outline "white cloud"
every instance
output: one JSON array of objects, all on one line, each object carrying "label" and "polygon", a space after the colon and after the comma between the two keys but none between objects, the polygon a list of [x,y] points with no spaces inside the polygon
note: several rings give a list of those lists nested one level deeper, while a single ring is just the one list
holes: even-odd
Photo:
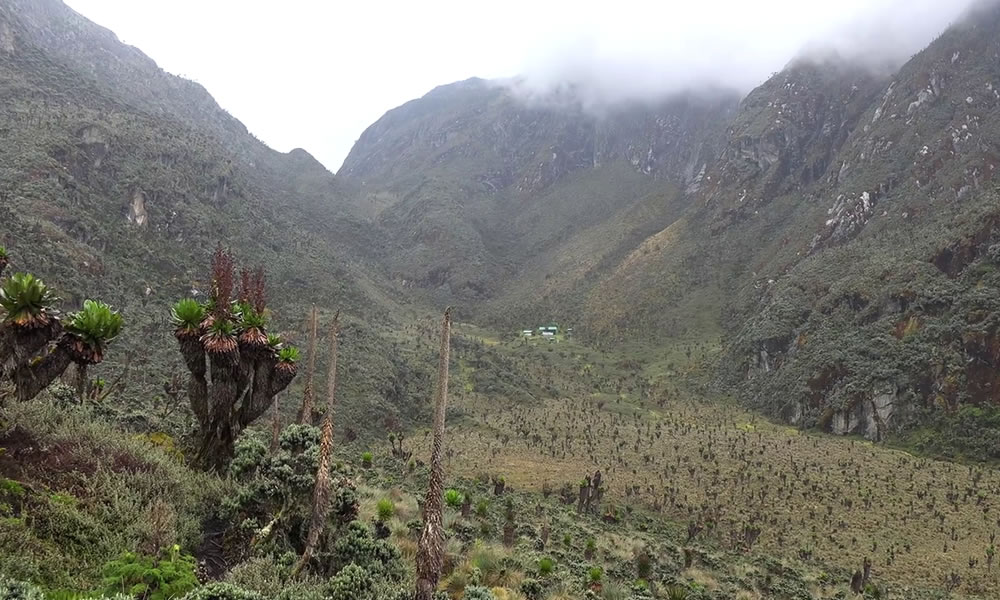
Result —
[{"label": "white cloud", "polygon": [[165,69],[200,82],[231,112],[267,143],[282,151],[303,146],[335,171],[362,130],[389,109],[442,84],[474,76],[490,78],[520,75],[537,91],[568,80],[581,86],[597,101],[653,97],[691,85],[721,84],[749,90],[809,45],[831,46],[848,56],[904,58],[920,49],[968,6],[973,0],[637,0],[627,3],[527,0],[500,2],[394,2],[387,0],[344,2],[232,0],[67,0],[68,4],[150,55]]}]

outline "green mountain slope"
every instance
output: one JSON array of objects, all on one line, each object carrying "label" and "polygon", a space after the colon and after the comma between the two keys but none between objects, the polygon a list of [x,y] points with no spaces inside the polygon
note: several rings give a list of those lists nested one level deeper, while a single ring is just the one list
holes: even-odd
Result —
[{"label": "green mountain slope", "polygon": [[[987,4],[891,75],[878,75],[829,55],[799,60],[749,94],[735,109],[729,96],[675,98],[658,107],[628,106],[594,117],[567,104],[531,104],[518,97],[516,83],[472,80],[438,89],[389,113],[363,134],[340,174],[360,187],[362,209],[392,240],[383,257],[392,277],[427,297],[456,302],[477,320],[511,330],[549,319],[573,325],[591,344],[612,347],[706,344],[719,351],[716,382],[754,407],[797,424],[880,439],[932,425],[954,433],[958,423],[978,422],[965,449],[921,440],[937,451],[994,457],[990,419],[1000,393],[994,374],[1000,366],[994,314],[996,197],[992,180],[998,164],[1000,134],[993,125],[1000,95],[996,63],[999,11]],[[972,419],[960,416],[968,405],[987,411]]]},{"label": "green mountain slope", "polygon": [[[347,404],[374,418],[387,411],[413,414],[417,399],[397,396],[413,373],[392,332],[406,300],[388,292],[379,264],[376,229],[351,214],[350,191],[302,149],[283,154],[267,148],[220,108],[202,87],[162,72],[151,60],[55,0],[0,4],[0,126],[5,142],[0,147],[0,240],[12,257],[11,270],[28,270],[44,278],[64,300],[65,311],[79,306],[85,297],[101,297],[123,311],[127,325],[108,361],[95,375],[112,380],[130,360],[129,395],[143,401],[123,408],[126,419],[148,420],[143,403],[160,394],[180,363],[168,321],[171,302],[194,293],[208,293],[208,258],[218,242],[231,246],[245,264],[265,266],[277,324],[297,343],[305,343],[304,317],[310,304],[346,314],[345,343],[354,350],[344,381],[353,392]],[[289,410],[298,402],[299,392],[293,389]]]},{"label": "green mountain slope", "polygon": [[974,458],[997,457],[991,414],[997,402],[995,336],[996,263],[989,250],[996,243],[997,197],[993,180],[1000,134],[993,126],[1000,99],[995,91],[999,12],[992,8],[950,30],[891,77],[876,80],[862,72],[796,64],[749,95],[731,127],[732,138],[712,171],[716,185],[704,190],[682,224],[650,238],[591,298],[592,315],[612,314],[597,321],[599,330],[640,337],[656,330],[675,308],[686,316],[700,309],[706,290],[719,295],[719,321],[725,336],[719,370],[722,383],[752,406],[794,423],[879,439],[932,422],[949,433],[918,441],[937,451],[963,452]]},{"label": "green mountain slope", "polygon": [[[733,94],[722,92],[682,95],[655,106],[625,106],[597,115],[570,104],[524,100],[511,82],[489,82],[474,79],[439,88],[386,114],[362,135],[338,175],[360,186],[360,208],[384,229],[391,244],[383,256],[395,280],[437,299],[457,301],[464,312],[491,321],[501,312],[514,319],[529,311],[540,318],[560,316],[564,304],[573,302],[585,278],[594,279],[624,250],[619,248],[669,224],[686,204],[681,191],[700,182],[700,177],[722,141],[724,125],[737,100]],[[542,295],[550,300],[543,310],[526,299]],[[572,253],[581,261],[566,273]],[[483,301],[497,306],[484,311]]]}]

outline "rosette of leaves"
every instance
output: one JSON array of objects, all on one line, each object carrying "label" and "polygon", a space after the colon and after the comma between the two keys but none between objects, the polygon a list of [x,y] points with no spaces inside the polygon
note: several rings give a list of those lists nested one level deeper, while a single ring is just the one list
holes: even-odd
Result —
[{"label": "rosette of leaves", "polygon": [[171,309],[171,320],[175,330],[175,335],[179,338],[189,338],[198,337],[202,330],[202,326],[207,314],[206,307],[194,299],[188,298],[178,301]]},{"label": "rosette of leaves", "polygon": [[240,342],[252,348],[262,348],[269,345],[268,334],[267,336],[266,329],[268,321],[266,313],[256,311],[250,304],[245,304],[240,307],[239,315],[241,332],[239,338]]},{"label": "rosette of leaves", "polygon": [[296,347],[292,346],[287,346],[279,349],[278,352],[278,368],[293,372],[297,369],[296,363],[300,360],[301,356],[300,350]]},{"label": "rosette of leaves", "polygon": [[59,300],[52,291],[42,280],[29,273],[16,273],[0,285],[0,306],[5,310],[4,321],[14,326],[26,329],[39,328],[49,325],[55,316],[52,310],[53,305]]},{"label": "rosette of leaves", "polygon": [[235,327],[232,322],[227,319],[216,318],[207,329],[206,333],[202,335],[201,340],[206,351],[217,354],[226,354],[237,351],[238,343],[235,334]]},{"label": "rosette of leaves", "polygon": [[459,491],[455,489],[447,489],[444,495],[444,498],[446,505],[453,509],[458,510],[461,506],[464,500],[463,494]]},{"label": "rosette of leaves", "polygon": [[103,360],[104,347],[118,336],[122,328],[123,318],[117,311],[112,310],[110,306],[102,302],[91,300],[86,300],[82,309],[70,316],[65,326],[66,331],[71,335],[71,347],[76,361],[86,364],[97,364]]}]

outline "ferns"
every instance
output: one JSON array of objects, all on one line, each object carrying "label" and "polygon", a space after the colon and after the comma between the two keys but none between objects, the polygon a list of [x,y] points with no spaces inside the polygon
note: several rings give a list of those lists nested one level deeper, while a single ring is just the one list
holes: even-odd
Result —
[{"label": "ferns", "polygon": [[142,600],[169,600],[173,598],[179,598],[199,585],[195,573],[195,558],[181,554],[178,547],[170,548],[167,559],[126,553],[117,559],[106,564],[104,570],[104,593],[108,595],[123,593]]}]

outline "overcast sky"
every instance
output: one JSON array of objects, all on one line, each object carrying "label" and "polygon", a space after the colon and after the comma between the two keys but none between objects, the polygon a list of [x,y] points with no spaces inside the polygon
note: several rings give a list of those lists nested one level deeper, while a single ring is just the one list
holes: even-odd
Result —
[{"label": "overcast sky", "polygon": [[66,0],[75,10],[116,32],[124,42],[138,47],[165,69],[203,84],[220,103],[266,143],[283,152],[302,146],[335,172],[361,132],[386,111],[437,86],[474,76],[493,78],[523,75],[531,89],[542,90],[568,79],[580,84],[593,102],[612,102],[626,98],[651,99],[691,85],[732,85],[746,92],[783,66],[806,46],[832,47],[855,58],[904,59],[927,44],[974,0],[634,0],[630,2],[589,2],[577,0],[434,1],[204,0]]}]

